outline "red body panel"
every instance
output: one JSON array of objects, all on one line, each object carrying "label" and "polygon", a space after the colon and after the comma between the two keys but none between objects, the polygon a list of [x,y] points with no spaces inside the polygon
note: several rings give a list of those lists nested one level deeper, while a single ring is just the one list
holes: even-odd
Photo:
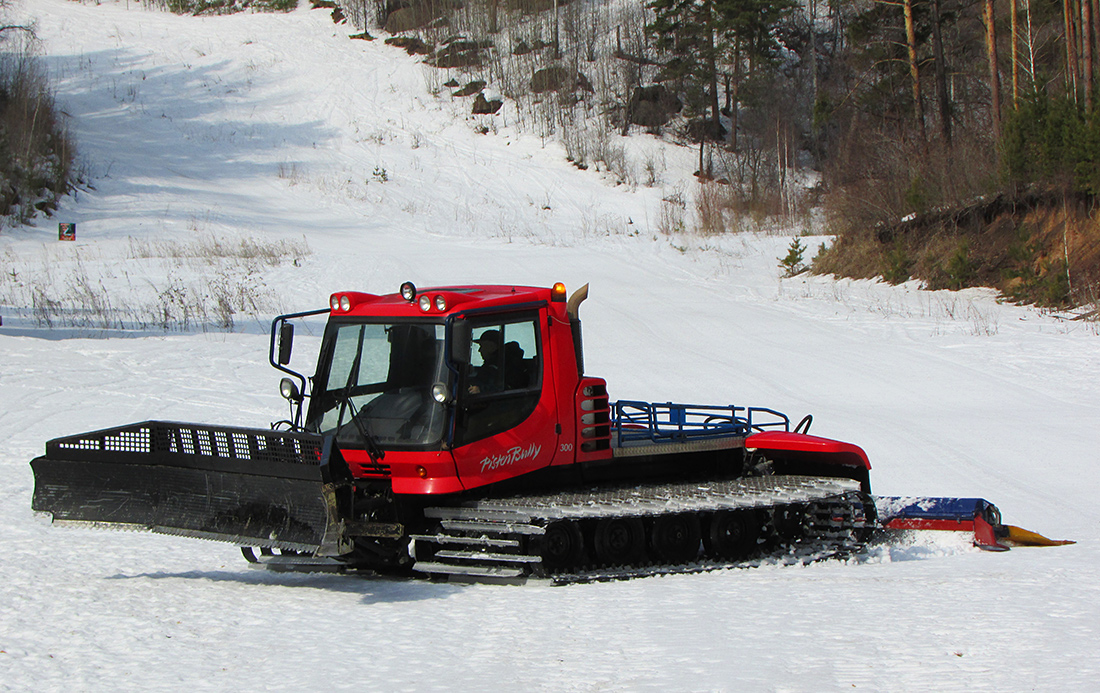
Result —
[{"label": "red body panel", "polygon": [[777,431],[768,431],[751,435],[745,439],[745,447],[750,450],[756,449],[807,456],[812,456],[816,459],[833,463],[870,469],[871,465],[865,451],[853,444],[805,434]]},{"label": "red body panel", "polygon": [[908,518],[893,518],[884,525],[887,529],[902,530],[928,530],[951,531],[974,531],[975,525],[973,520]]},{"label": "red body panel", "polygon": [[[457,475],[453,458],[449,451],[387,451],[381,463],[381,469],[372,463],[367,452],[360,450],[342,450],[343,455],[354,477],[368,479],[376,478],[380,479],[391,478],[394,492],[404,494],[439,494],[454,493],[464,490]],[[419,468],[423,468],[425,477],[421,478]]]},{"label": "red body panel", "polygon": [[537,411],[517,427],[502,433],[454,450],[454,455],[463,487],[469,489],[509,479],[550,465],[555,457],[558,439],[553,424],[544,412]]}]

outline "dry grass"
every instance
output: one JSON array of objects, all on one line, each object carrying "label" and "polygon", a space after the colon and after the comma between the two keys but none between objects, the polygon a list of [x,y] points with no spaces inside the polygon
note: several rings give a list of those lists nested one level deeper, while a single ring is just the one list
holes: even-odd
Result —
[{"label": "dry grass", "polygon": [[27,318],[39,327],[102,330],[232,330],[244,320],[259,320],[279,309],[276,296],[264,280],[269,269],[282,265],[299,266],[311,252],[305,241],[264,241],[250,238],[218,239],[211,236],[189,243],[130,240],[126,263],[106,255],[96,246],[43,246],[42,253],[34,257],[18,256],[10,247],[0,259],[0,304],[5,315]]},{"label": "dry grass", "polygon": [[813,260],[814,273],[863,278],[881,276],[893,283],[919,278],[930,289],[959,289],[978,285],[995,288],[1012,300],[1049,307],[1086,306],[1095,298],[1094,287],[1100,283],[1100,227],[1094,201],[1084,197],[1068,198],[1044,194],[1025,202],[1009,200],[1006,210],[985,219],[982,214],[968,214],[965,207],[955,209],[953,214],[931,213],[906,223],[853,230],[839,236],[833,246]]}]

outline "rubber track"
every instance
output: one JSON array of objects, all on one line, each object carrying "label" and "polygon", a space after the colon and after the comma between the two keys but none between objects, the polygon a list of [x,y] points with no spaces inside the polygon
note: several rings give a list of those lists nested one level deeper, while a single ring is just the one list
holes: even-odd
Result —
[{"label": "rubber track", "polygon": [[[427,508],[425,515],[439,520],[441,529],[434,534],[414,536],[418,549],[424,545],[435,552],[432,559],[415,564],[414,570],[436,575],[455,575],[474,580],[520,582],[532,577],[548,579],[555,584],[612,580],[657,575],[701,572],[766,564],[804,563],[847,555],[862,548],[859,540],[867,523],[858,491],[858,481],[819,477],[784,476],[747,478],[730,481],[623,487],[590,491],[487,499],[459,506]],[[680,565],[651,564],[632,566],[598,567],[556,572],[547,570],[538,554],[524,550],[553,521],[652,516],[752,508],[763,509],[794,505],[806,508],[806,521],[799,536],[768,553],[737,562],[707,560]]]}]

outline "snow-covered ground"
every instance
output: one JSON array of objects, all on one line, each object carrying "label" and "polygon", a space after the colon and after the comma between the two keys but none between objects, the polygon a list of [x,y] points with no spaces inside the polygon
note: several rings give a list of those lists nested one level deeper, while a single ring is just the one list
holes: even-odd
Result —
[{"label": "snow-covered ground", "polygon": [[[91,185],[63,203],[58,218],[0,232],[0,260],[10,296],[21,278],[55,287],[101,286],[116,305],[153,299],[175,281],[201,286],[234,271],[276,312],[320,308],[334,290],[392,291],[403,281],[593,285],[584,309],[587,370],[607,378],[613,397],[770,406],[796,417],[815,413],[814,433],[861,444],[871,456],[876,493],[982,496],[999,505],[1008,522],[1079,544],[983,554],[952,534],[874,550],[862,560],[566,587],[462,586],[317,575],[277,575],[249,569],[233,546],[158,536],[55,528],[29,511],[33,480],[28,463],[52,437],[148,418],[263,426],[284,414],[262,324],[239,318],[234,331],[43,329],[22,306],[0,305],[0,528],[0,689],[25,690],[608,690],[1094,690],[1100,671],[1100,509],[1100,339],[1094,327],[999,303],[986,291],[951,293],[803,276],[780,280],[777,265],[791,238],[745,234],[703,239],[660,234],[662,198],[691,189],[692,154],[642,136],[626,144],[641,162],[659,147],[663,164],[655,187],[614,186],[597,172],[572,168],[558,146],[513,129],[514,116],[468,117],[469,101],[430,91],[447,79],[380,41],[354,41],[322,11],[186,19],[119,3],[24,0],[14,14],[33,18]],[[308,245],[297,263],[229,268],[162,257],[150,263],[138,249],[217,237]],[[77,243],[57,243],[57,221],[78,223]],[[307,336],[295,348],[300,360],[316,345]]]}]

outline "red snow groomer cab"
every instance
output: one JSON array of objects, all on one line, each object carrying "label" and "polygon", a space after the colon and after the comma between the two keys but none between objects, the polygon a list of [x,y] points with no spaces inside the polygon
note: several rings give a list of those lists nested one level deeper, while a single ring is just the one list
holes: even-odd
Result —
[{"label": "red snow groomer cab", "polygon": [[[111,524],[233,542],[253,561],[281,565],[326,563],[346,569],[517,579],[540,576],[563,581],[737,565],[766,556],[820,557],[851,552],[875,526],[866,455],[858,446],[808,435],[810,416],[793,429],[786,415],[767,408],[609,400],[605,380],[584,375],[579,310],[587,285],[567,299],[565,287],[463,286],[420,290],[407,282],[395,294],[335,293],[328,309],[280,316],[273,321],[269,361],[288,375],[280,385],[293,413],[271,430],[153,421],[50,440],[46,455],[32,461],[36,482],[33,506],[61,522]],[[329,313],[317,362],[309,378],[290,367],[295,321]]]}]

